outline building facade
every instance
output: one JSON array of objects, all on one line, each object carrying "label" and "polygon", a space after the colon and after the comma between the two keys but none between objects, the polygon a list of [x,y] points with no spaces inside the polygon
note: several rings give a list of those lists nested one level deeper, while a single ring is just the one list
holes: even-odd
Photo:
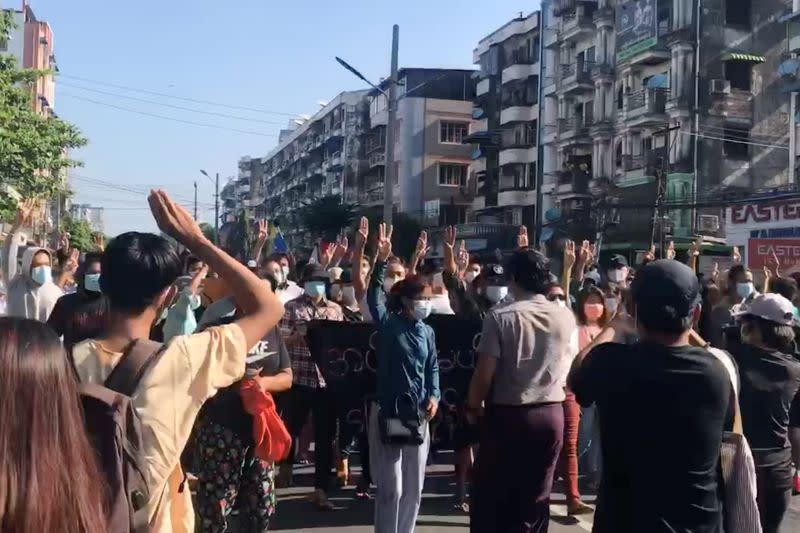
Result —
[{"label": "building facade", "polygon": [[541,50],[540,11],[513,19],[481,40],[473,52],[473,61],[479,68],[473,114],[475,118],[469,139],[474,148],[471,173],[477,188],[470,219],[475,222],[534,226],[536,221],[538,184],[541,180],[539,129],[540,109]]},{"label": "building facade", "polygon": [[778,68],[784,55],[786,31],[780,19],[788,3],[782,0],[546,0],[542,3],[544,32],[543,83],[544,102],[544,193],[552,200],[552,208],[544,211],[543,225],[553,227],[553,234],[581,238],[600,232],[608,249],[646,249],[654,235],[689,240],[697,233],[725,237],[724,201],[759,190],[783,186],[790,181],[788,149],[789,99],[780,88]]},{"label": "building facade", "polygon": [[74,220],[82,220],[87,222],[91,227],[94,232],[105,234],[105,217],[104,208],[90,205],[91,204],[72,204],[69,209],[70,215]]}]

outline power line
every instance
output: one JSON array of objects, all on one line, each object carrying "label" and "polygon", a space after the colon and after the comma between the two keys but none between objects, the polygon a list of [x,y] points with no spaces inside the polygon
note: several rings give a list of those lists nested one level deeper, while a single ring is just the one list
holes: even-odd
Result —
[{"label": "power line", "polygon": [[745,141],[739,140],[725,139],[727,138],[701,134],[703,133],[682,131],[678,130],[679,134],[694,136],[701,138],[726,142],[756,146],[768,148],[774,148],[787,150],[789,149],[788,145],[779,145]]},{"label": "power line", "polygon": [[59,73],[58,78],[67,78],[99,85],[111,87],[128,91],[136,92],[196,103],[254,112],[284,116],[294,118],[301,116],[298,114],[234,105],[211,101],[178,96],[165,93],[122,85],[110,83],[102,81]]},{"label": "power line", "polygon": [[199,110],[188,107],[154,101],[150,100],[97,89],[61,82],[59,85],[75,89],[78,89],[119,98],[127,99],[144,103],[161,106],[173,109],[182,110],[205,115],[214,116],[231,119],[273,125],[282,125],[283,123],[273,121],[263,120],[220,113],[209,111]]},{"label": "power line", "polygon": [[209,128],[265,137],[277,137],[277,134],[269,134],[247,130],[226,127],[212,124],[197,122],[181,119],[133,109],[103,102],[68,93],[61,93],[60,96],[66,96],[66,97],[99,105],[132,113],[170,121]]},{"label": "power line", "polygon": [[753,133],[751,130],[739,128],[733,128],[708,125],[701,125],[701,130],[706,130],[710,133],[720,134],[735,137],[745,137],[768,142],[774,142],[786,138],[788,134],[775,134]]},{"label": "power line", "polygon": [[[146,197],[149,195],[149,191],[136,189],[115,183],[85,176],[75,174],[71,174],[70,178],[85,182],[90,186],[99,186],[119,191]],[[186,202],[193,202],[193,199],[179,194],[170,194],[174,199]],[[198,204],[212,205],[207,202],[199,202]]]}]

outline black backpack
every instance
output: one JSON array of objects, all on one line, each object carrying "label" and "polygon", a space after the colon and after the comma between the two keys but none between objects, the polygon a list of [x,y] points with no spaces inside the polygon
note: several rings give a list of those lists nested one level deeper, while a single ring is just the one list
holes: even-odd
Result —
[{"label": "black backpack", "polygon": [[147,505],[149,494],[144,475],[144,461],[141,451],[141,424],[132,404],[131,397],[145,372],[163,352],[163,346],[156,342],[139,340],[131,343],[103,385],[83,383],[79,386],[87,433],[97,454],[99,465],[106,481],[108,500],[108,531],[116,533],[145,533],[149,531],[149,519]]}]

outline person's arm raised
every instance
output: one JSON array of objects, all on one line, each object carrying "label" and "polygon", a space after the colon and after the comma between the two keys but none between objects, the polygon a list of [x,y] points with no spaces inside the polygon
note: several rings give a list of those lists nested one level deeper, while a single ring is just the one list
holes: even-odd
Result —
[{"label": "person's arm raised", "polygon": [[151,192],[148,199],[152,212],[160,230],[174,238],[194,255],[204,262],[226,282],[242,314],[236,322],[244,333],[248,347],[253,346],[263,338],[265,334],[275,327],[283,314],[283,305],[267,284],[250,271],[243,265],[215,246],[204,236],[197,223],[185,209],[171,200],[165,192],[159,190]]},{"label": "person's arm raised", "polygon": [[359,228],[356,232],[354,240],[354,245],[351,263],[351,278],[353,282],[354,290],[357,301],[361,302],[366,294],[369,279],[362,277],[361,271],[365,248],[369,230],[369,223],[367,217],[361,217],[359,224]]}]

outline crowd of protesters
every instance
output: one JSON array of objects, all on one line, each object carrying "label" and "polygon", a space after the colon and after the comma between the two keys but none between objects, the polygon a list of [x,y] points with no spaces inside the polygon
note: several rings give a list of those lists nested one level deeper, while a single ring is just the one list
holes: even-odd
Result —
[{"label": "crowd of protesters", "polygon": [[[225,532],[234,515],[252,531],[265,532],[276,509],[276,487],[292,483],[293,467],[313,440],[314,488],[309,504],[324,511],[336,510],[329,498],[334,483],[349,485],[356,452],[362,466],[355,497],[374,500],[376,532],[407,533],[415,529],[441,394],[436,332],[426,321],[430,315],[451,315],[480,324],[476,364],[465,402],[457,409],[454,435],[456,512],[468,513],[472,532],[548,531],[553,481],[562,478],[568,515],[593,514],[597,533],[748,531],[742,510],[750,510],[751,526],[768,533],[778,532],[794,492],[800,492],[800,361],[795,342],[800,297],[796,278],[781,275],[777,258],[762,272],[759,290],[735,247],[729,271],[697,274],[702,238],[691,244],[682,263],[671,243],[658,261],[653,247],[634,267],[619,254],[604,261],[592,243],[563,242],[556,262],[531,247],[525,226],[517,234],[517,249],[485,261],[469,252],[452,227],[445,228],[442,261],[432,260],[425,231],[408,261],[393,254],[391,226],[372,228],[362,217],[351,241],[343,236],[302,265],[289,253],[263,254],[270,236],[266,221],[259,221],[253,257],[235,259],[210,242],[190,215],[161,191],[153,191],[148,202],[159,229],[180,245],[153,234],[126,232],[94,250],[73,250],[66,235],[54,251],[27,243],[24,232],[33,204],[23,203],[3,248],[0,305],[0,449],[0,530],[24,532],[196,531]],[[374,393],[364,399],[364,427],[346,423],[320,368],[308,331],[318,321],[375,324],[377,367]],[[103,399],[97,388],[122,395],[108,409],[131,404],[124,421],[139,441],[123,449],[113,469],[90,398]],[[127,465],[143,476],[142,488],[131,491]],[[598,493],[595,507],[583,502],[580,488]],[[729,462],[726,445],[739,461]]]}]

